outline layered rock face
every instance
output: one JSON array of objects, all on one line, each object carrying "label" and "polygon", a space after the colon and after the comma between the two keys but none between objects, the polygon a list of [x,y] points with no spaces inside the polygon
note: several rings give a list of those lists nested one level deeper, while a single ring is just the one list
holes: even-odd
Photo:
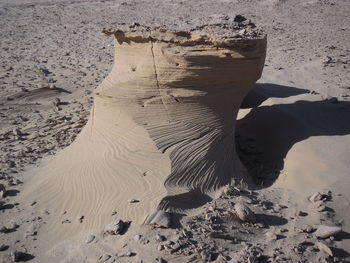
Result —
[{"label": "layered rock face", "polygon": [[[41,231],[47,233],[43,239],[45,244],[55,244],[72,236],[99,231],[110,223],[111,215],[117,214],[118,218],[132,223],[128,232],[131,236],[155,208],[174,211],[195,207],[206,202],[209,193],[229,183],[250,186],[250,178],[235,152],[234,132],[236,115],[243,98],[261,74],[265,58],[266,38],[249,23],[236,22],[234,20],[196,27],[191,25],[183,29],[115,25],[116,30],[105,30],[104,33],[115,36],[115,64],[112,71],[96,90],[90,117],[86,125],[73,143],[39,170],[21,196],[20,203],[37,202],[36,210],[50,210],[50,218]],[[74,220],[67,224],[61,223],[84,215],[84,223]]]},{"label": "layered rock face", "polygon": [[[144,129],[161,153],[170,159],[170,173],[166,178],[165,183],[168,193],[177,192],[178,188],[208,192],[228,184],[250,186],[252,182],[235,151],[235,120],[242,100],[261,75],[265,59],[266,45],[266,38],[248,22],[242,27],[242,22],[235,22],[236,18],[218,24],[191,26],[185,31],[169,28],[151,28],[138,25],[129,26],[118,25],[116,30],[104,30],[104,34],[115,35],[115,64],[112,71],[96,91],[95,104],[102,100],[109,98],[115,102],[115,106],[122,119],[115,124],[122,127],[125,119],[131,120]],[[99,112],[95,109],[93,118],[99,118]]]}]

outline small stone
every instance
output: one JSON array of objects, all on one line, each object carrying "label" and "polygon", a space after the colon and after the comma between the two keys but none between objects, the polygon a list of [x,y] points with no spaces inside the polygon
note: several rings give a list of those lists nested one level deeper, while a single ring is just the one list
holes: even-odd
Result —
[{"label": "small stone", "polygon": [[316,209],[318,212],[322,212],[326,210],[326,207],[324,203],[322,202],[324,201],[317,201],[316,203],[315,201]]},{"label": "small stone", "polygon": [[328,63],[332,62],[332,58],[329,56],[325,56],[322,58],[322,62],[325,64],[330,64]]},{"label": "small stone", "polygon": [[236,200],[242,203],[252,204],[251,203],[253,202],[252,199],[248,198],[250,197],[244,196],[238,196]]},{"label": "small stone", "polygon": [[339,103],[338,102],[338,98],[336,97],[331,97],[326,100],[333,104]]},{"label": "small stone", "polygon": [[319,192],[317,192],[313,194],[309,199],[312,203],[316,203],[314,202],[318,201],[322,200],[322,194]]},{"label": "small stone", "polygon": [[108,261],[111,257],[111,255],[106,254],[104,255],[100,258],[100,262],[104,262]]},{"label": "small stone", "polygon": [[157,263],[166,263],[166,262],[163,258],[159,257],[161,258],[156,258],[155,261]]},{"label": "small stone", "polygon": [[164,250],[164,245],[158,245],[157,250],[160,251]]},{"label": "small stone", "polygon": [[105,232],[111,235],[117,235],[122,233],[125,225],[123,221],[121,220],[116,220],[114,221],[105,227]]},{"label": "small stone", "polygon": [[209,251],[203,250],[200,254],[202,260],[205,261],[212,261],[212,255]]},{"label": "small stone", "polygon": [[265,232],[267,233],[265,234],[268,239],[271,240],[277,240],[278,239],[276,234],[272,231],[267,231],[269,232]]},{"label": "small stone", "polygon": [[2,184],[0,184],[0,198],[2,198],[6,197],[6,189],[4,185]]},{"label": "small stone", "polygon": [[85,243],[88,244],[94,241],[95,237],[94,235],[89,235],[86,239]]},{"label": "small stone", "polygon": [[166,237],[162,235],[158,234],[156,234],[156,239],[158,242],[162,242],[166,240]]},{"label": "small stone", "polygon": [[298,210],[295,212],[295,216],[299,216],[298,217],[302,216],[306,216],[308,214],[302,211]]},{"label": "small stone", "polygon": [[140,235],[135,235],[134,237],[134,241],[139,241],[140,240],[142,236]]},{"label": "small stone", "polygon": [[8,249],[10,247],[7,245],[3,244],[1,245],[0,246],[0,251],[4,251]]},{"label": "small stone", "polygon": [[27,260],[30,256],[30,255],[24,252],[19,251],[15,250],[17,251],[11,252],[9,253],[9,257],[12,262],[17,262]]},{"label": "small stone", "polygon": [[316,237],[323,238],[327,238],[336,234],[342,231],[343,230],[339,227],[331,226],[322,225],[318,225],[317,228],[316,232],[314,233]]},{"label": "small stone", "polygon": [[254,223],[256,219],[255,216],[255,214],[251,211],[249,207],[245,205],[240,203],[236,203],[234,206],[234,212],[238,217],[241,221],[245,222],[249,222]]},{"label": "small stone", "polygon": [[309,225],[307,226],[303,229],[304,232],[309,233],[313,232],[315,230],[314,227],[313,227]]},{"label": "small stone", "polygon": [[264,224],[259,222],[260,223],[256,223],[255,226],[257,226],[259,228],[263,228],[266,226]]},{"label": "small stone", "polygon": [[331,249],[326,245],[320,242],[316,242],[318,243],[316,244],[319,250],[325,253],[330,256],[333,256],[333,253]]},{"label": "small stone", "polygon": [[137,203],[141,201],[134,199],[129,200],[130,203]]},{"label": "small stone", "polygon": [[223,187],[222,191],[222,195],[229,196],[234,196],[239,194],[239,190],[238,192],[235,187],[230,185],[227,185]]},{"label": "small stone", "polygon": [[80,222],[78,223],[82,223],[84,219],[84,216],[80,216],[76,219]]},{"label": "small stone", "polygon": [[18,228],[18,224],[16,222],[12,221],[10,221],[6,226],[6,227],[8,230],[12,230]]},{"label": "small stone", "polygon": [[144,224],[152,225],[158,227],[169,228],[171,224],[171,218],[170,214],[162,210],[156,209],[156,210],[149,214],[146,219],[145,218]]}]

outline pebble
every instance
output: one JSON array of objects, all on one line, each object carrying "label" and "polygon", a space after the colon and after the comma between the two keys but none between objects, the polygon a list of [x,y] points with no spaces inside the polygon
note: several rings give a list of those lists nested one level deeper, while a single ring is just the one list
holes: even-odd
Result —
[{"label": "pebble", "polygon": [[94,235],[89,235],[86,240],[85,243],[88,244],[94,241],[95,237]]},{"label": "pebble", "polygon": [[8,249],[10,247],[7,245],[3,244],[1,245],[0,246],[0,251],[3,251]]},{"label": "pebble", "polygon": [[123,221],[119,219],[114,221],[105,227],[105,232],[111,235],[117,235],[122,233],[125,225]]},{"label": "pebble", "polygon": [[162,235],[158,234],[156,234],[156,239],[158,242],[162,242],[166,240],[166,237]]},{"label": "pebble", "polygon": [[164,250],[164,245],[158,245],[157,250],[160,251]]},{"label": "pebble", "polygon": [[252,199],[248,198],[250,197],[244,196],[240,196],[236,198],[237,201],[242,202],[249,204],[251,204],[253,202]]},{"label": "pebble", "polygon": [[202,260],[205,261],[212,261],[212,255],[209,251],[203,250],[200,254]]},{"label": "pebble", "polygon": [[163,258],[159,257],[161,258],[156,258],[155,261],[157,263],[166,263],[166,262]]},{"label": "pebble", "polygon": [[303,232],[310,233],[314,231],[315,230],[314,227],[313,227],[309,225],[303,228]]},{"label": "pebble", "polygon": [[29,256],[30,255],[24,252],[18,251],[17,250],[9,253],[9,257],[12,262],[17,262],[26,260]]},{"label": "pebble", "polygon": [[2,184],[0,184],[0,198],[4,198],[6,195],[6,189],[4,185]]},{"label": "pebble", "polygon": [[256,219],[254,214],[249,207],[244,204],[238,203],[237,202],[234,206],[234,212],[238,217],[241,221],[245,222],[249,222],[254,223]]},{"label": "pebble", "polygon": [[111,257],[111,255],[106,254],[104,255],[100,258],[100,262],[104,262],[108,261]]},{"label": "pebble", "polygon": [[269,232],[265,232],[267,233],[265,234],[268,239],[273,240],[277,240],[277,235],[272,231],[267,231]]},{"label": "pebble", "polygon": [[144,223],[145,224],[152,225],[158,227],[169,228],[171,224],[171,218],[170,214],[162,210],[157,209],[148,215]]},{"label": "pebble", "polygon": [[142,236],[140,235],[135,235],[134,237],[134,241],[139,241],[140,240]]},{"label": "pebble", "polygon": [[333,253],[331,249],[326,245],[320,242],[316,242],[318,243],[316,244],[318,249],[323,252],[330,256],[333,256]]},{"label": "pebble", "polygon": [[341,232],[343,230],[339,227],[331,226],[322,225],[318,225],[317,228],[316,232],[314,233],[316,237],[323,238],[327,238]]},{"label": "pebble", "polygon": [[309,200],[314,203],[317,201],[318,201],[322,200],[323,197],[321,193],[319,192],[314,193],[312,196],[310,196]]}]

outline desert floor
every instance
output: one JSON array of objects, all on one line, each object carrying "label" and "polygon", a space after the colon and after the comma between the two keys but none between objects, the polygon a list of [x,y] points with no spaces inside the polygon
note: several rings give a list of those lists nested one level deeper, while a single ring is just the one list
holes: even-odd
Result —
[{"label": "desert floor", "polygon": [[[350,118],[350,2],[346,0],[264,0],[180,1],[176,0],[150,1],[115,0],[87,1],[0,0],[0,182],[6,189],[0,213],[0,262],[11,262],[11,252],[20,251],[18,261],[41,262],[303,262],[350,262]],[[259,186],[255,191],[226,193],[186,212],[171,229],[140,228],[140,232],[131,237],[115,237],[85,230],[77,235],[70,235],[68,224],[85,224],[83,219],[69,217],[70,211],[62,211],[62,221],[54,230],[61,239],[49,238],[45,225],[50,219],[50,207],[43,209],[35,198],[29,195],[23,196],[35,174],[60,152],[71,144],[87,122],[93,102],[93,91],[110,71],[113,64],[113,38],[101,34],[102,29],[116,22],[129,24],[157,21],[161,23],[209,16],[215,14],[244,15],[266,31],[268,40],[267,56],[262,77],[243,102],[238,117],[236,143],[240,157]],[[225,210],[230,210],[230,203],[239,200],[248,204],[256,215],[259,222],[253,225],[236,223],[225,217]],[[316,237],[314,230],[318,225],[341,226],[342,232],[324,238]],[[322,202],[312,202],[308,198],[318,192]],[[225,227],[225,234],[218,234],[215,227]],[[111,222],[116,215],[110,215]]]}]

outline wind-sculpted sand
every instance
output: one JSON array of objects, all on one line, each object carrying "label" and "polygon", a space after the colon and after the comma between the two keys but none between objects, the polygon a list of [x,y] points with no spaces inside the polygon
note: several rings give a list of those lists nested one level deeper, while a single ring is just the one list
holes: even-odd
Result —
[{"label": "wind-sculpted sand", "polygon": [[[38,201],[40,207],[48,210],[52,218],[45,226],[51,244],[85,231],[101,231],[111,220],[114,211],[117,217],[131,222],[130,230],[140,226],[147,215],[161,203],[161,208],[170,210],[183,209],[181,201],[170,196],[190,191],[209,194],[227,184],[252,186],[252,181],[235,152],[234,132],[236,115],[243,98],[261,75],[265,58],[266,44],[265,35],[248,23],[242,28],[232,27],[238,23],[231,21],[224,25],[207,25],[186,31],[138,26],[127,27],[119,25],[117,30],[104,30],[104,34],[115,35],[115,64],[112,71],[95,92],[94,103],[88,123],[71,146],[67,148],[51,161],[34,176],[31,184],[23,195]],[[85,224],[80,224],[78,218],[82,216]],[[131,198],[140,201],[131,203]]]},{"label": "wind-sculpted sand", "polygon": [[[349,262],[349,165],[350,125],[349,24],[350,1],[344,0],[237,1],[179,0],[147,1],[125,0],[68,0],[3,0],[0,4],[1,37],[0,46],[1,67],[0,74],[0,262],[93,262],[147,263],[152,262]],[[249,19],[253,19],[268,36],[267,53],[265,62],[265,36]],[[253,84],[260,76],[264,64],[264,72],[258,83]],[[253,185],[255,189],[241,189]]]}]

